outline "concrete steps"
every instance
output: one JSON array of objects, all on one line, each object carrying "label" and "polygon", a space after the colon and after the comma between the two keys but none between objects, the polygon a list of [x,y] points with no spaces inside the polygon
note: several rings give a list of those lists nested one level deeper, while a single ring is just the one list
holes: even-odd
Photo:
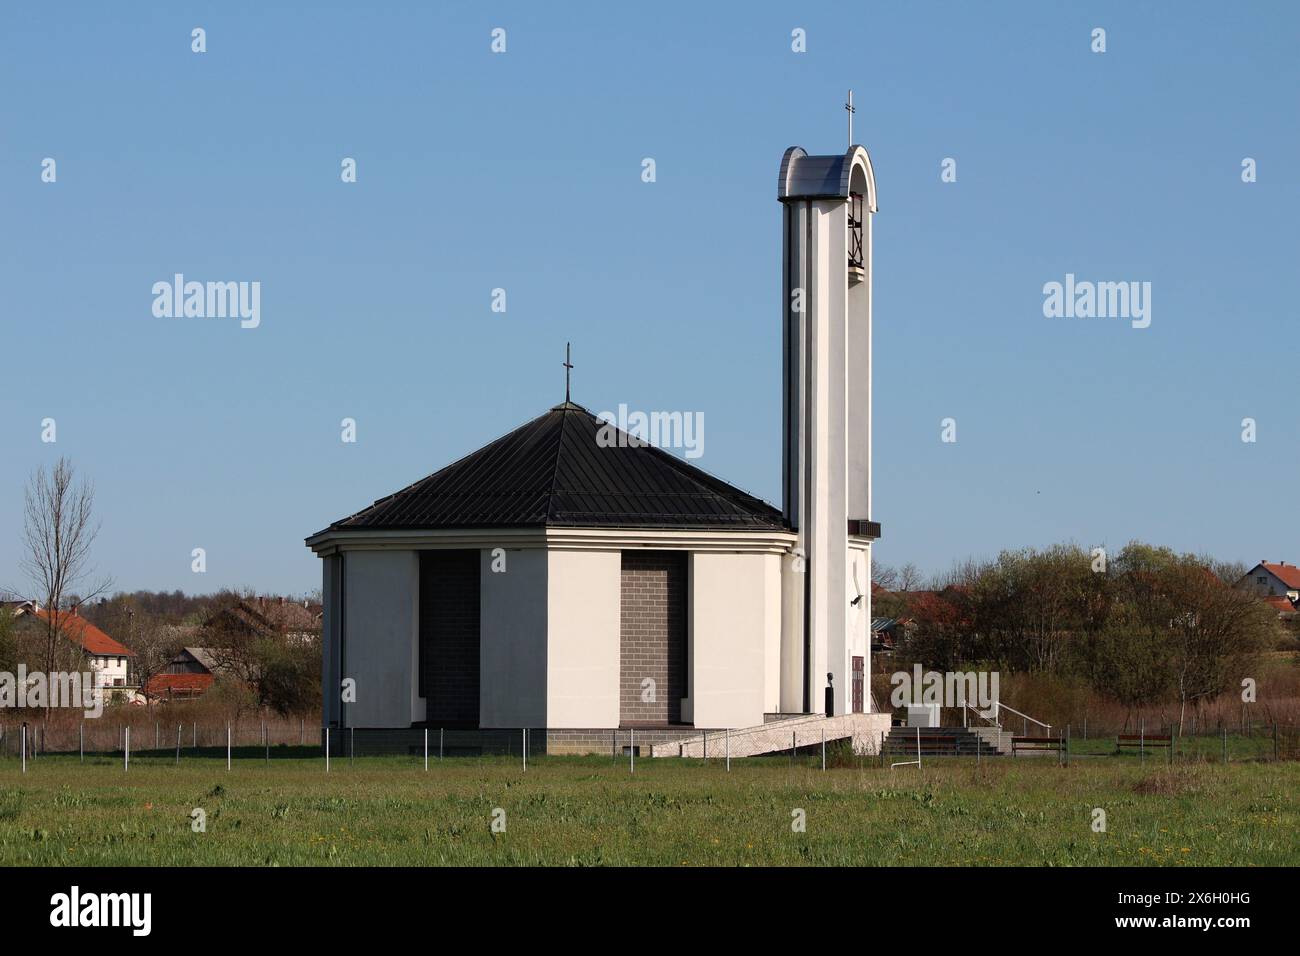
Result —
[{"label": "concrete steps", "polygon": [[918,732],[920,737],[920,752],[922,756],[1000,756],[1008,756],[1012,753],[1011,734],[994,727],[951,727],[921,728],[896,726],[891,728],[885,742],[886,755],[916,756],[918,749]]}]

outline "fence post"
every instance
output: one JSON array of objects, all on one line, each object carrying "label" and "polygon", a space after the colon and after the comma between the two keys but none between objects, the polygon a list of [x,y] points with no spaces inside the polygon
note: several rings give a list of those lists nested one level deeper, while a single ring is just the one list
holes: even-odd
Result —
[{"label": "fence post", "polygon": [[826,751],[825,730],[824,725],[821,730],[821,754],[822,770],[826,771]]},{"label": "fence post", "polygon": [[1274,761],[1278,761],[1278,744],[1277,725],[1275,720],[1272,725],[1273,747],[1273,757]]},{"label": "fence post", "polygon": [[182,725],[178,724],[177,730],[176,747],[176,765],[179,766],[181,746]]},{"label": "fence post", "polygon": [[26,773],[26,737],[27,725],[25,721],[22,726],[21,738],[22,766],[22,772]]},{"label": "fence post", "polygon": [[1144,718],[1140,718],[1140,731],[1139,735],[1140,741],[1140,764],[1144,764],[1145,753],[1144,744]]},{"label": "fence post", "polygon": [[795,756],[797,749],[797,731],[792,729],[792,739],[791,762],[791,766],[793,767]]},{"label": "fence post", "polygon": [[917,752],[917,761],[918,771],[921,767],[921,754],[920,731],[919,725],[916,730]]},{"label": "fence post", "polygon": [[630,766],[630,773],[634,773],[635,765],[635,732],[634,728],[630,728],[630,744],[629,748]]},{"label": "fence post", "polygon": [[521,739],[523,766],[523,771],[526,772],[527,768],[527,729],[525,728],[521,731],[522,741]]},{"label": "fence post", "polygon": [[355,726],[349,728],[350,740],[349,766],[352,766],[354,762],[355,752]]},{"label": "fence post", "polygon": [[424,770],[428,772],[428,755],[429,751],[428,742],[429,737],[427,726],[424,730]]},{"label": "fence post", "polygon": [[441,761],[444,756],[444,729],[440,727],[439,746],[439,760]]},{"label": "fence post", "polygon": [[1222,761],[1225,765],[1228,761],[1228,758],[1226,726],[1222,728]]},{"label": "fence post", "polygon": [[703,730],[703,758],[707,759],[707,730]]},{"label": "fence post", "polygon": [[227,770],[231,771],[231,752],[232,744],[231,725],[228,721],[227,732]]},{"label": "fence post", "polygon": [[79,726],[79,746],[80,762],[84,764],[84,719]]},{"label": "fence post", "polygon": [[194,749],[197,749],[197,722],[195,721],[192,725],[192,745]]},{"label": "fence post", "polygon": [[329,726],[325,726],[325,769],[328,774],[330,767],[330,730]]},{"label": "fence post", "polygon": [[125,727],[124,738],[124,772],[129,769],[130,735],[130,727]]},{"label": "fence post", "polygon": [[158,721],[155,721],[155,750],[160,749],[160,725]]},{"label": "fence post", "polygon": [[724,729],[725,741],[726,771],[729,772],[730,768],[729,737],[729,728]]}]

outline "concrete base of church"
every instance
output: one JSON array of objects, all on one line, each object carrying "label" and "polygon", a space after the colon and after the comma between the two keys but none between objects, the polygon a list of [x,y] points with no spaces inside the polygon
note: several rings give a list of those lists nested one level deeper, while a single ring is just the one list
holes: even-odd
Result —
[{"label": "concrete base of church", "polygon": [[[532,728],[527,731],[526,745],[529,756],[571,756],[598,755],[623,758],[634,745],[638,756],[712,758],[756,756],[819,747],[821,742],[851,741],[855,755],[877,754],[892,722],[889,714],[844,714],[829,718],[822,715],[789,715],[758,726],[736,729],[705,729],[686,726],[634,728]],[[525,746],[524,729],[374,728],[330,728],[329,751],[333,759],[386,754],[423,755],[427,746],[430,758],[488,755],[522,756]],[[325,745],[324,731],[320,742]]]},{"label": "concrete base of church", "polygon": [[[623,756],[632,744],[639,754],[649,755],[652,747],[703,733],[720,740],[723,730],[701,731],[688,726],[663,728],[528,729],[528,755],[586,755]],[[330,728],[329,748],[332,758],[389,754],[424,755],[426,736],[424,728]],[[427,736],[430,758],[435,759],[441,754],[448,757],[487,755],[521,756],[524,748],[524,729],[457,729],[429,728]],[[325,736],[322,730],[321,745],[325,745]]]}]

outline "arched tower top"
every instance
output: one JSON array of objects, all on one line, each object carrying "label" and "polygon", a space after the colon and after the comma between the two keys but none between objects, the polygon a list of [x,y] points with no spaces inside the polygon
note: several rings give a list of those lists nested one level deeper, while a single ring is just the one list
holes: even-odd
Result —
[{"label": "arched tower top", "polygon": [[854,170],[860,169],[866,184],[866,200],[869,211],[873,213],[877,211],[876,189],[872,164],[867,150],[862,145],[853,145],[842,155],[809,155],[803,148],[792,146],[786,150],[781,163],[778,185],[778,200],[782,202],[805,199],[849,199]]}]

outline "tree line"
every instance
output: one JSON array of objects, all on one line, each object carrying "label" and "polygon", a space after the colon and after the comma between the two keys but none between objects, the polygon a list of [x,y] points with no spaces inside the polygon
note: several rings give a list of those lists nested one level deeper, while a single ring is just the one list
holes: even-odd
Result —
[{"label": "tree line", "polygon": [[[874,598],[873,615],[903,619],[895,658],[898,665],[916,663],[942,671],[986,669],[1012,673],[1044,674],[1087,685],[1097,695],[1122,705],[1129,712],[1155,704],[1176,703],[1180,722],[1203,703],[1242,686],[1240,681],[1257,673],[1261,653],[1283,636],[1276,611],[1251,592],[1234,588],[1245,567],[1134,541],[1110,558],[1100,549],[1089,552],[1074,544],[1003,552],[992,560],[963,562],[928,589],[902,588],[905,574],[885,568]],[[913,569],[907,576],[909,584],[918,578]]]}]

